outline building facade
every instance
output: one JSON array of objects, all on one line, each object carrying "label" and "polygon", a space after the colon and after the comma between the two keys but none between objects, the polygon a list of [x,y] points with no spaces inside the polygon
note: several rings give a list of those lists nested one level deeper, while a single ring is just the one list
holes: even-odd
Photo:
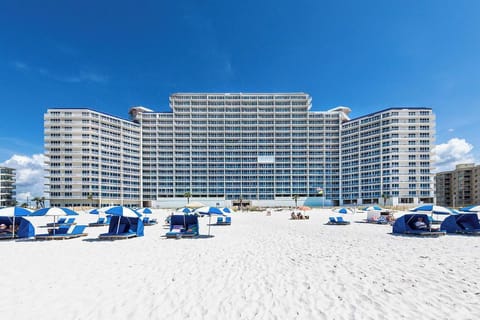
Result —
[{"label": "building facade", "polygon": [[459,208],[471,205],[475,205],[480,203],[480,165],[470,164],[460,164],[456,166],[455,170],[437,173],[435,176],[436,184],[436,195],[438,204],[444,206]]},{"label": "building facade", "polygon": [[326,111],[311,111],[311,96],[304,93],[237,94],[221,93],[181,93],[170,96],[170,111],[156,112],[143,107],[130,108],[130,121],[87,109],[49,109],[45,116],[45,136],[50,199],[52,205],[98,205],[121,204],[133,206],[156,206],[171,207],[184,204],[186,195],[213,204],[231,205],[240,202],[255,205],[292,205],[294,197],[311,205],[335,205],[354,203],[380,203],[386,194],[390,203],[414,203],[434,199],[431,154],[436,120],[430,108],[394,108],[351,120],[349,108],[339,107]]},{"label": "building facade", "polygon": [[16,205],[16,183],[15,185],[16,177],[16,170],[12,168],[4,167],[0,167],[0,207],[7,207]]},{"label": "building facade", "polygon": [[98,206],[113,205],[140,206],[142,197],[141,180],[141,132],[139,124],[102,113],[87,109],[74,109],[57,108],[48,110],[44,117],[45,153],[47,158],[46,169],[47,184],[46,191],[51,206]]},{"label": "building facade", "polygon": [[435,117],[430,108],[391,108],[351,120],[343,123],[341,130],[341,164],[342,198],[344,204],[352,204],[356,203],[369,204],[377,203],[394,205],[405,204],[434,203],[434,175],[432,171],[433,163],[431,155],[435,132]]}]

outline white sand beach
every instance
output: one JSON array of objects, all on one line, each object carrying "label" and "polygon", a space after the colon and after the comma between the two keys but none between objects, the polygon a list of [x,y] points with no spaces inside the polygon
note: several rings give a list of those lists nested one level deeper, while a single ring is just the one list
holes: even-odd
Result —
[{"label": "white sand beach", "polygon": [[[163,237],[166,231],[162,224],[145,228],[145,237],[115,241],[96,241],[98,234],[106,231],[107,227],[87,228],[88,237],[59,241],[0,241],[1,262],[0,319],[119,319],[425,319],[477,319],[480,315],[480,237],[456,236],[449,235],[438,238],[424,238],[393,236],[391,226],[354,223],[365,218],[360,214],[345,216],[353,222],[347,226],[325,226],[331,211],[316,209],[309,212],[310,220],[290,220],[289,211],[273,211],[271,217],[263,213],[232,213],[232,226],[211,226],[212,238],[169,240]],[[208,217],[200,218],[200,234],[208,234]],[[76,219],[80,222],[93,222],[97,216],[83,214]],[[53,220],[47,217],[29,218],[37,226]],[[154,215],[162,221],[169,211],[157,211]]]}]

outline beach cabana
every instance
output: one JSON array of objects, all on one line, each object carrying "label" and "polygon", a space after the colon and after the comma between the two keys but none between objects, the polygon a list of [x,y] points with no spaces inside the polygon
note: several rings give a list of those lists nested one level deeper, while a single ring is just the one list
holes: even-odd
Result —
[{"label": "beach cabana", "polygon": [[115,240],[120,239],[126,239],[134,237],[140,237],[144,236],[144,227],[143,223],[142,218],[138,217],[129,217],[116,215],[112,215],[109,226],[108,232],[99,235],[99,239]]},{"label": "beach cabana", "polygon": [[33,238],[35,234],[35,229],[31,222],[24,217],[19,216],[15,217],[15,224],[13,224],[13,217],[4,216],[0,216],[0,224],[4,224],[8,226],[14,226],[11,230],[16,230],[15,233],[5,232],[7,233],[0,233],[0,240],[18,238]]},{"label": "beach cabana", "polygon": [[166,237],[169,238],[195,237],[199,235],[199,228],[198,217],[195,215],[171,215],[170,218],[170,227],[169,232],[166,233]]},{"label": "beach cabana", "polygon": [[455,233],[473,235],[480,235],[480,224],[476,213],[463,213],[456,215],[451,215],[444,220],[441,225],[440,229],[445,231],[450,234],[451,233]]},{"label": "beach cabana", "polygon": [[342,207],[343,208],[338,208],[333,210],[333,212],[343,214],[353,214],[353,211],[351,209]]},{"label": "beach cabana", "polygon": [[[442,231],[431,230],[431,225],[428,219],[428,215],[424,214],[405,214],[397,219],[393,225],[392,229],[392,233],[398,235],[404,235],[432,237],[437,237],[446,234]],[[423,219],[427,225],[427,230],[419,230],[415,228],[415,223],[419,217],[423,218]]]},{"label": "beach cabana", "polygon": [[[5,224],[8,230],[12,231],[10,235],[6,234],[2,235],[2,238],[13,238],[17,237],[16,234],[18,228],[20,228],[21,223],[16,221],[19,217],[25,217],[31,215],[32,211],[26,208],[15,206],[11,207],[0,208],[0,217],[6,217],[11,221],[5,222],[0,223],[1,224]],[[27,221],[29,220],[24,220]]]}]

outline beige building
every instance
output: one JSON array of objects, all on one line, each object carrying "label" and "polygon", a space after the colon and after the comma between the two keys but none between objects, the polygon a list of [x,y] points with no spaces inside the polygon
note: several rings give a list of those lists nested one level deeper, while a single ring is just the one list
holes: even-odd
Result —
[{"label": "beige building", "polygon": [[15,169],[6,167],[0,167],[0,207],[14,206],[16,201],[15,175],[16,173]]},{"label": "beige building", "polygon": [[436,182],[436,192],[437,204],[457,208],[478,204],[480,203],[480,186],[479,182],[480,166],[472,163],[467,164],[460,164],[456,166],[455,170],[437,173],[435,178]]}]

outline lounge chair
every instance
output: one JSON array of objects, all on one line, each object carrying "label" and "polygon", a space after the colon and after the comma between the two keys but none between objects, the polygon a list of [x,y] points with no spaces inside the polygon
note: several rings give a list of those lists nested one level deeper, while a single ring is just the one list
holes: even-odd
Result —
[{"label": "lounge chair", "polygon": [[216,225],[231,225],[231,217],[225,217],[225,221],[223,218],[224,217],[219,217],[218,216]]},{"label": "lounge chair", "polygon": [[105,226],[109,224],[106,222],[106,218],[104,217],[99,217],[96,222],[90,223],[87,225],[90,227]]},{"label": "lounge chair", "polygon": [[174,238],[178,239],[186,237],[198,237],[199,233],[198,217],[194,215],[173,215],[170,219],[170,230],[164,235],[168,238]]},{"label": "lounge chair", "polygon": [[156,219],[152,219],[148,217],[144,217],[143,220],[144,227],[145,226],[150,226],[154,225],[158,223]]},{"label": "lounge chair", "polygon": [[344,217],[338,216],[340,217],[329,217],[329,221],[325,224],[330,225],[348,225],[351,223],[348,221],[346,221],[342,218]]},{"label": "lounge chair", "polygon": [[61,227],[59,228],[53,233],[35,235],[35,239],[38,240],[62,240],[76,238],[83,236],[87,236],[88,234],[83,232],[87,226],[85,225],[76,225],[70,234],[68,231],[69,227]]}]

